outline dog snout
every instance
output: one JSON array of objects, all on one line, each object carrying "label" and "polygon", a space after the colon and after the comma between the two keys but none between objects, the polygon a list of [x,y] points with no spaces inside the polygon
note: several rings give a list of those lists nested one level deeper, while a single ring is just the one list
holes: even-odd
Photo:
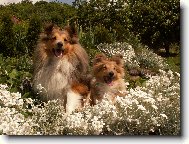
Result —
[{"label": "dog snout", "polygon": [[109,76],[112,77],[114,76],[114,72],[110,71],[112,72],[109,72]]},{"label": "dog snout", "polygon": [[58,42],[57,45],[58,48],[62,48],[63,47],[63,43],[62,42]]}]

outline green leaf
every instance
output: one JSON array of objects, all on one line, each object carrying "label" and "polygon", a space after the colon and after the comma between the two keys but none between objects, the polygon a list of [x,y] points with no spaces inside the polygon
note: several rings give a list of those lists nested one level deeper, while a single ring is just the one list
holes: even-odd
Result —
[{"label": "green leaf", "polygon": [[29,92],[26,93],[21,97],[25,98],[29,98],[31,93]]},{"label": "green leaf", "polygon": [[14,68],[10,74],[9,72],[9,77],[12,79],[16,78],[18,75],[18,71],[15,69]]}]

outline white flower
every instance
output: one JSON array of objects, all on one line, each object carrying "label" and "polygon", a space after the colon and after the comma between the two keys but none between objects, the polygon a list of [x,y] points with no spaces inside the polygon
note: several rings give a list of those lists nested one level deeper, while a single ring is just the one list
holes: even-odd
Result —
[{"label": "white flower", "polygon": [[26,101],[28,104],[32,104],[33,102],[34,101],[30,98],[27,98]]},{"label": "white flower", "polygon": [[141,111],[146,111],[145,107],[141,106],[143,105],[138,105],[138,109],[143,110]]},{"label": "white flower", "polygon": [[129,82],[126,82],[125,85],[128,86],[129,84]]},{"label": "white flower", "polygon": [[39,91],[43,89],[44,87],[43,88],[41,84],[38,84],[36,87]]},{"label": "white flower", "polygon": [[137,99],[134,99],[133,101],[137,106],[139,103]]},{"label": "white flower", "polygon": [[[52,100],[45,102],[43,106],[33,105],[34,101],[30,98],[25,99],[26,102],[31,104],[33,108],[27,109],[20,93],[12,93],[8,91],[8,86],[0,84],[0,134],[29,135],[39,134],[42,135],[56,135],[60,134],[75,135],[89,135],[106,133],[104,130],[116,135],[119,134],[127,134],[128,129],[132,135],[135,130],[132,124],[133,122],[137,123],[141,131],[144,129],[148,131],[154,127],[166,124],[165,118],[166,120],[173,119],[170,123],[170,129],[175,129],[174,133],[178,134],[177,127],[179,128],[180,114],[180,74],[169,71],[159,69],[160,73],[158,73],[154,76],[149,75],[149,79],[145,81],[145,83],[135,88],[128,89],[126,97],[121,97],[117,96],[115,104],[114,104],[108,100],[108,94],[105,94],[106,98],[99,102],[94,106],[86,106],[79,112],[74,112],[68,116],[65,112],[64,107],[56,100]],[[101,48],[109,55],[115,54],[121,52],[125,61],[132,66],[135,65],[139,66],[140,63],[136,57],[134,49],[128,43],[119,43],[115,44],[102,44],[97,47]],[[151,62],[156,63],[161,67],[165,67],[162,59],[158,56],[151,54],[153,53],[147,51],[142,54],[147,61],[149,57]],[[171,109],[176,113],[171,117],[167,116]],[[45,89],[39,83],[38,88],[40,91]],[[129,84],[126,81],[125,85],[126,89]],[[152,58],[153,55],[156,58]]]},{"label": "white flower", "polygon": [[159,115],[163,117],[167,119],[169,118],[164,114],[161,114]]},{"label": "white flower", "polygon": [[159,108],[155,105],[152,105],[152,107],[156,110]]},{"label": "white flower", "polygon": [[156,125],[158,124],[157,119],[156,117],[152,117],[151,119],[153,124]]},{"label": "white flower", "polygon": [[4,90],[9,87],[6,85],[8,84],[5,85],[0,84],[0,89]]},{"label": "white flower", "polygon": [[180,74],[177,72],[174,73],[180,78]]}]

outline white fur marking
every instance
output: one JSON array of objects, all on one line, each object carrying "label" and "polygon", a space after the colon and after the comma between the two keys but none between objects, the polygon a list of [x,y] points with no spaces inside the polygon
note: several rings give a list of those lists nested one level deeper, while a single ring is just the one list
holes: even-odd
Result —
[{"label": "white fur marking", "polygon": [[46,60],[46,62],[39,72],[36,75],[34,79],[34,83],[35,87],[39,84],[45,88],[46,90],[47,91],[43,93],[45,94],[46,92],[48,99],[63,99],[61,98],[65,96],[66,90],[70,85],[69,86],[69,81],[71,74],[74,70],[74,69],[73,65],[69,62],[68,62],[67,58],[62,59],[62,60],[55,58],[51,59],[53,60]]},{"label": "white fur marking", "polygon": [[75,91],[69,90],[67,94],[67,98],[66,111],[68,113],[70,113],[76,109],[80,107],[81,103],[81,98],[82,98],[79,94],[74,92]]}]

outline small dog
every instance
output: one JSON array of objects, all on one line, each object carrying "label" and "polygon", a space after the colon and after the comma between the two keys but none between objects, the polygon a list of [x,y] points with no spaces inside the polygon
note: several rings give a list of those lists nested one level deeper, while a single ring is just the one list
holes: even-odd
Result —
[{"label": "small dog", "polygon": [[43,101],[46,101],[54,99],[58,99],[62,100],[64,106],[67,112],[69,113],[73,111],[78,108],[82,107],[83,101],[87,96],[89,92],[87,77],[87,72],[89,64],[88,60],[88,56],[85,50],[81,46],[78,39],[77,33],[75,29],[69,26],[67,26],[62,30],[57,26],[53,24],[49,24],[45,29],[43,33],[41,33],[37,46],[34,52],[34,71],[33,86],[35,92],[39,92],[38,85],[41,85],[43,88],[41,92],[40,97]]},{"label": "small dog", "polygon": [[90,103],[91,105],[95,105],[97,102],[97,100],[101,102],[105,95],[107,95],[108,100],[111,100],[114,104],[115,100],[115,97],[118,96],[125,96],[126,94],[126,88],[125,84],[124,79],[123,80],[125,74],[124,67],[124,63],[123,58],[122,56],[118,54],[109,59],[102,53],[96,55],[93,61],[93,75],[94,77],[91,82],[91,91],[90,98],[91,102]]}]

